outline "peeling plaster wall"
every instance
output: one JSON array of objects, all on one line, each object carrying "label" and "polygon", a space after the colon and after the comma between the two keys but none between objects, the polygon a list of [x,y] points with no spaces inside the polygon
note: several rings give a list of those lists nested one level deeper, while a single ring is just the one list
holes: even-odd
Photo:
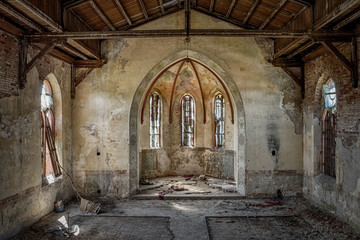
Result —
[{"label": "peeling plaster wall", "polygon": [[[1,162],[0,175],[0,239],[6,239],[16,234],[24,228],[29,226],[54,209],[54,203],[56,199],[68,200],[72,195],[72,189],[65,177],[52,184],[44,186],[42,185],[41,144],[41,124],[40,99],[42,83],[46,76],[50,76],[55,92],[54,79],[58,82],[59,91],[54,98],[61,98],[62,102],[55,110],[55,114],[62,113],[62,130],[56,133],[57,144],[60,159],[65,168],[70,172],[71,146],[71,112],[70,89],[70,66],[51,57],[45,56],[27,75],[25,89],[19,90],[16,96],[0,98],[0,158]],[[32,58],[39,51],[29,48],[28,60]],[[2,55],[0,61],[5,61],[6,56]],[[17,82],[17,76],[13,80]],[[56,129],[60,127],[58,122]],[[12,47],[17,48],[17,44]]]},{"label": "peeling plaster wall", "polygon": [[[87,190],[95,195],[105,195],[121,197],[127,196],[137,185],[128,185],[137,180],[140,165],[129,165],[130,145],[138,144],[136,138],[130,142],[129,133],[130,108],[139,84],[143,93],[147,88],[140,84],[151,70],[159,72],[167,66],[159,64],[162,60],[187,49],[205,56],[217,63],[230,77],[235,83],[241,95],[244,109],[240,110],[245,112],[245,121],[241,121],[241,127],[246,127],[246,149],[237,157],[246,164],[246,188],[243,193],[250,196],[259,195],[274,195],[278,188],[291,191],[301,188],[302,158],[302,132],[298,130],[302,123],[301,111],[299,98],[300,90],[285,73],[266,62],[268,52],[252,38],[218,37],[192,37],[188,44],[181,38],[157,38],[110,40],[103,42],[102,53],[109,62],[100,69],[94,70],[78,87],[73,106],[74,146],[74,172],[77,182],[87,188]],[[154,21],[139,28],[140,29],[178,28],[183,28],[183,13],[179,12]],[[191,15],[191,28],[234,28],[234,26],[193,11]],[[267,183],[261,176],[276,176],[276,180]],[[239,135],[239,146],[245,147],[245,138]],[[244,178],[245,168],[234,165],[244,170],[238,173]],[[130,121],[130,126],[136,125],[140,120]],[[99,176],[96,180],[89,173]]]},{"label": "peeling plaster wall", "polygon": [[[349,72],[339,60],[329,53],[323,55],[305,64],[306,82],[306,88],[304,106],[303,112],[304,116],[304,195],[306,197],[326,210],[336,214],[352,225],[358,230],[360,230],[360,133],[360,95],[359,88],[356,89],[351,86]],[[329,177],[321,173],[321,142],[322,86],[330,77],[334,80],[337,91],[337,108],[336,115],[337,119],[336,142],[336,178]],[[350,45],[348,44],[339,48],[346,56],[350,56]],[[360,48],[358,48],[358,54],[360,54]],[[358,47],[360,42],[358,39]]]}]

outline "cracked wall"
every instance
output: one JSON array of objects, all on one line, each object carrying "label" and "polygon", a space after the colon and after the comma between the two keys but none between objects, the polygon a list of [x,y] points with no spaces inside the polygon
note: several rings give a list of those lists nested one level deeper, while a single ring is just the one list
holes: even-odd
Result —
[{"label": "cracked wall", "polygon": [[[304,195],[309,199],[331,212],[336,214],[360,231],[360,190],[359,186],[360,178],[360,136],[359,132],[360,116],[360,99],[359,88],[353,88],[350,81],[350,73],[339,60],[329,53],[327,53],[317,58],[312,60],[305,65],[306,82],[306,88],[303,112],[304,116]],[[336,178],[329,177],[321,173],[321,124],[322,104],[321,93],[322,85],[330,78],[334,80],[337,91],[337,108],[336,115],[337,119],[336,142]],[[340,48],[344,55],[350,57],[350,45],[346,44]],[[358,48],[358,55],[360,52],[360,48]]]},{"label": "cracked wall", "polygon": [[[62,129],[56,132],[56,143],[60,160],[66,169],[71,173],[71,110],[70,87],[70,66],[49,56],[44,56],[26,76],[25,89],[19,90],[12,96],[0,98],[0,157],[2,165],[0,169],[0,239],[6,239],[16,234],[21,230],[29,226],[54,209],[54,201],[58,199],[67,200],[73,195],[72,189],[65,177],[49,185],[43,185],[42,180],[41,147],[41,122],[40,99],[43,80],[48,77],[53,86],[55,102],[59,102],[55,108],[55,114],[61,115],[61,119],[56,123],[55,129]],[[28,61],[37,54],[38,50],[29,47],[28,56]],[[6,38],[13,38],[0,31],[1,42]],[[1,52],[1,68],[7,56]],[[13,43],[11,51],[18,52],[18,45]],[[17,61],[13,61],[11,66],[17,70]],[[17,74],[13,76],[13,81],[17,83]]]}]

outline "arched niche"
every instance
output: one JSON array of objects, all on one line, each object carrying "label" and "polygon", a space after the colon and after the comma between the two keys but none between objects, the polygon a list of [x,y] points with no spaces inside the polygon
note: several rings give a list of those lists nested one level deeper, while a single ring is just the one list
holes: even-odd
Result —
[{"label": "arched niche", "polygon": [[139,150],[140,152],[139,139],[139,126],[141,123],[142,110],[143,103],[146,99],[148,89],[152,87],[152,82],[167,68],[175,63],[187,58],[191,59],[195,62],[204,66],[212,72],[219,80],[228,93],[230,100],[233,105],[234,135],[235,136],[234,143],[235,154],[234,167],[234,177],[237,183],[237,189],[240,194],[245,195],[245,149],[246,144],[245,123],[245,115],[243,103],[240,93],[234,81],[217,63],[200,53],[188,50],[184,50],[166,58],[154,66],[152,70],[146,75],[138,87],[133,98],[130,112],[129,131],[130,147],[129,170],[130,194],[135,193],[139,187],[140,169]]}]

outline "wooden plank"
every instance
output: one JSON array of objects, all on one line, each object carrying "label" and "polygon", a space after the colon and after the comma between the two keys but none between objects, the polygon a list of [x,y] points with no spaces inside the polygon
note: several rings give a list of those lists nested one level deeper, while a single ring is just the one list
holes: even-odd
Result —
[{"label": "wooden plank", "polygon": [[343,27],[351,23],[356,20],[360,17],[360,10],[358,11],[357,11],[353,14],[349,16],[340,22],[332,29],[337,30],[338,30]]},{"label": "wooden plank", "polygon": [[360,1],[358,0],[349,0],[341,4],[330,13],[328,14],[320,20],[316,22],[314,26],[314,30],[318,30],[335,20],[336,20],[344,16],[350,12],[354,10],[359,7],[360,7]]},{"label": "wooden plank", "polygon": [[161,13],[164,14],[165,13],[164,9],[163,0],[159,0],[159,4],[161,9]]},{"label": "wooden plank", "polygon": [[6,12],[19,21],[29,27],[37,31],[38,32],[42,32],[42,28],[35,23],[33,21],[26,17],[22,14],[18,12],[14,9],[8,5],[1,1],[0,2],[0,9],[1,9]]},{"label": "wooden plank", "polygon": [[41,58],[49,52],[55,47],[56,43],[50,43],[46,45],[45,48],[40,51],[26,66],[25,70],[25,74],[29,72],[37,63]]},{"label": "wooden plank", "polygon": [[300,14],[304,12],[307,8],[305,5],[304,7],[291,18],[291,20],[286,23],[281,29],[284,29],[293,22],[294,22],[294,21]]},{"label": "wooden plank", "polygon": [[58,50],[58,49],[55,48],[53,49],[48,53],[52,56],[58,59],[68,63],[70,64],[75,60],[67,54],[63,52]]},{"label": "wooden plank", "polygon": [[226,18],[229,18],[233,10],[233,9],[235,6],[237,0],[232,0],[228,9],[226,16]]},{"label": "wooden plank", "polygon": [[248,21],[259,4],[260,2],[260,0],[256,0],[252,5],[249,11],[248,11],[247,15],[243,21],[243,24],[247,24]]},{"label": "wooden plank", "polygon": [[[343,37],[345,38],[358,36],[360,33],[350,32],[316,32],[284,30],[267,30],[245,29],[191,29],[189,34],[192,36],[212,36],[235,37],[235,36],[242,37],[260,37],[283,38],[298,38],[298,42],[299,44],[312,38],[326,38]],[[180,37],[186,35],[186,31],[181,29],[176,29],[172,30],[147,30],[125,31],[102,31],[80,32],[47,33],[41,34],[34,34],[24,35],[32,42],[50,41],[52,39],[65,39],[69,40],[92,39],[115,39],[127,37],[128,38],[160,37]]]},{"label": "wooden plank", "polygon": [[89,0],[79,0],[75,1],[69,2],[67,4],[63,5],[64,10],[67,11],[65,10],[70,10],[76,7],[80,6],[89,2]]},{"label": "wooden plank", "polygon": [[313,46],[314,46],[315,42],[311,41],[309,41],[309,42],[305,44],[301,47],[299,48],[295,51],[286,57],[289,59],[290,59],[304,51]]},{"label": "wooden plank", "polygon": [[72,9],[68,11],[72,12],[70,13],[73,14],[83,25],[84,23],[84,27],[85,25],[89,30],[93,31],[94,29],[85,21]]},{"label": "wooden plank", "polygon": [[[302,58],[303,63],[304,62],[307,62],[320,56],[326,53],[327,51],[328,50],[324,48],[322,44],[321,44],[316,48],[312,50],[312,51]],[[344,45],[346,43],[335,43],[333,44],[337,47],[340,47]]]},{"label": "wooden plank", "polygon": [[125,18],[129,25],[132,25],[132,22],[125,10],[120,1],[118,0],[114,0],[115,3],[119,9],[123,16]]},{"label": "wooden plank", "polygon": [[245,24],[242,22],[238,20],[230,18],[225,18],[227,17],[223,15],[215,12],[211,13],[208,12],[208,10],[199,6],[195,7],[194,6],[194,10],[196,10],[209,16],[217,18],[229,23],[233,24],[239,27],[247,29],[255,29],[255,27],[250,25]]},{"label": "wooden plank", "polygon": [[263,23],[259,28],[260,30],[265,28],[267,25],[275,16],[287,1],[288,0],[281,0],[273,10],[266,20]]},{"label": "wooden plank", "polygon": [[65,43],[65,44],[60,45],[60,48],[62,48],[66,51],[73,55],[77,56],[84,60],[87,60],[88,58],[88,57],[76,49],[69,45]]},{"label": "wooden plank", "polygon": [[86,55],[91,58],[100,59],[101,59],[100,54],[96,52],[91,49],[81,42],[77,41],[73,39],[67,39],[67,43],[75,48]]},{"label": "wooden plank", "polygon": [[149,18],[146,7],[145,6],[143,0],[138,0],[139,3],[141,7],[143,14],[146,20],[147,19]]},{"label": "wooden plank", "polygon": [[98,15],[109,28],[113,31],[115,30],[115,28],[111,22],[109,20],[104,14],[101,10],[93,0],[90,0],[89,3],[96,12]]},{"label": "wooden plank", "polygon": [[283,48],[275,53],[274,56],[277,58],[281,57],[281,56],[286,54],[286,53],[290,52],[299,46],[300,46],[308,40],[307,38],[299,38],[295,40],[294,41]]},{"label": "wooden plank", "polygon": [[90,74],[94,69],[95,68],[90,68],[88,69],[77,78],[75,83],[75,87],[76,87]]},{"label": "wooden plank", "polygon": [[107,62],[104,60],[77,60],[72,64],[77,68],[100,68]]},{"label": "wooden plank", "polygon": [[18,28],[1,17],[0,18],[0,29],[1,29],[6,32],[14,36],[19,37],[23,35],[24,33],[24,31]]},{"label": "wooden plank", "polygon": [[209,8],[209,13],[212,13],[214,8],[215,2],[215,0],[211,0]]},{"label": "wooden plank", "polygon": [[25,14],[26,15],[30,17],[43,26],[51,31],[62,32],[62,27],[48,16],[26,0],[8,0],[9,3],[16,7],[21,9]]}]

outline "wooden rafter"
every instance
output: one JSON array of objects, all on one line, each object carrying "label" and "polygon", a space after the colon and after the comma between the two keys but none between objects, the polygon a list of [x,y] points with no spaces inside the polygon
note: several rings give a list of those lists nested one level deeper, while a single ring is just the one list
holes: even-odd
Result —
[{"label": "wooden rafter", "polygon": [[249,11],[248,11],[247,15],[243,21],[243,24],[247,24],[248,21],[259,4],[260,2],[260,0],[256,0],[252,5]]},{"label": "wooden rafter", "polygon": [[275,16],[283,6],[288,0],[281,0],[273,10],[272,12],[259,28],[260,29],[264,29],[267,25]]},{"label": "wooden rafter", "polygon": [[[296,38],[306,41],[313,38],[334,38],[335,36],[341,38],[346,38],[359,36],[359,33],[351,32],[312,32],[297,30],[299,31],[289,30],[286,31],[282,30],[271,30],[237,29],[190,29],[189,36],[211,36],[234,37],[236,36],[241,37],[258,37],[281,38]],[[151,30],[117,31],[101,31],[79,32],[48,33],[42,34],[33,34],[25,35],[30,42],[45,42],[54,39],[80,40],[89,39],[114,39],[127,37],[128,38],[160,37],[179,37],[187,35],[185,29],[173,30]]]},{"label": "wooden rafter", "polygon": [[69,10],[84,4],[88,3],[89,0],[77,0],[70,2],[64,5],[63,4],[63,8],[66,10]]},{"label": "wooden rafter", "polygon": [[215,1],[216,0],[211,0],[209,8],[209,12],[212,13],[214,9]]},{"label": "wooden rafter", "polygon": [[100,59],[101,59],[101,57],[99,53],[95,52],[91,49],[89,48],[84,44],[82,42],[71,39],[67,39],[67,43],[73,47],[80,51],[91,58]]},{"label": "wooden rafter", "polygon": [[300,61],[296,59],[279,58],[275,58],[270,61],[274,66],[279,67],[301,67],[303,63]]},{"label": "wooden rafter", "polygon": [[24,33],[25,32],[21,29],[20,29],[7,21],[2,17],[0,17],[0,29],[1,29],[6,32],[12,35],[19,37],[23,35]]},{"label": "wooden rafter", "polygon": [[77,78],[75,82],[75,87],[77,87],[90,73],[96,68],[90,68],[88,69]]},{"label": "wooden rafter", "polygon": [[79,68],[100,68],[107,62],[104,60],[77,60],[73,62],[74,66],[74,67]]},{"label": "wooden rafter", "polygon": [[226,16],[226,18],[229,18],[235,6],[237,0],[232,0],[228,9]]},{"label": "wooden rafter", "polygon": [[8,5],[1,1],[0,2],[0,9],[1,9],[9,14],[13,17],[15,18],[29,27],[37,31],[38,32],[42,32],[42,28],[35,23],[31,20],[26,17],[22,14],[19,13],[14,9]]},{"label": "wooden rafter", "polygon": [[295,51],[291,53],[291,54],[286,57],[289,59],[290,59],[304,51],[313,46],[314,46],[315,42],[311,41],[308,41],[310,42],[304,44],[303,46],[299,48]]},{"label": "wooden rafter", "polygon": [[163,14],[165,13],[163,2],[163,0],[158,0],[159,2],[160,7],[162,15]]},{"label": "wooden rafter", "polygon": [[330,52],[340,60],[349,71],[353,71],[354,67],[352,63],[330,42],[322,42],[323,46]]},{"label": "wooden rafter", "polygon": [[141,7],[143,14],[146,20],[147,19],[149,18],[147,11],[147,10],[143,1],[144,0],[138,0],[139,3]]},{"label": "wooden rafter", "polygon": [[23,12],[27,15],[32,17],[35,21],[44,26],[44,27],[53,31],[61,32],[62,31],[62,27],[52,19],[43,12],[30,3],[29,1],[25,0],[8,0],[9,3],[15,6],[17,6],[21,7]]},{"label": "wooden rafter", "polygon": [[310,7],[314,5],[314,0],[289,0],[291,1],[299,4],[303,6]]},{"label": "wooden rafter", "polygon": [[84,60],[87,60],[88,58],[88,57],[76,49],[69,45],[65,43],[61,45],[61,49],[62,48],[68,52]]},{"label": "wooden rafter", "polygon": [[349,16],[340,22],[332,29],[337,30],[338,30],[343,27],[351,23],[359,18],[360,18],[360,11],[356,11],[355,13]]},{"label": "wooden rafter", "polygon": [[[319,30],[328,24],[334,21],[343,17],[359,7],[360,7],[360,1],[358,0],[347,0],[347,1],[341,4],[323,18],[316,23],[313,28],[315,32]],[[296,39],[280,50],[275,53],[275,57],[279,57],[286,54],[291,51],[302,45],[306,40],[307,39]]]},{"label": "wooden rafter", "polygon": [[68,10],[83,24],[90,30],[93,31],[94,29],[85,21],[72,9]]},{"label": "wooden rafter", "polygon": [[121,0],[114,0],[117,6],[121,13],[128,23],[130,25],[132,25],[132,22],[130,18],[126,12],[120,1]]},{"label": "wooden rafter", "polygon": [[210,16],[213,17],[217,18],[229,23],[233,24],[242,28],[249,29],[255,29],[255,27],[253,26],[248,25],[243,23],[243,22],[236,20],[232,18],[227,18],[222,14],[221,14],[214,12],[210,13],[207,11],[209,10],[199,6],[195,6],[194,9],[200,12]]},{"label": "wooden rafter", "polygon": [[109,28],[113,31],[115,30],[115,28],[111,22],[109,20],[104,14],[101,10],[93,0],[90,0],[89,3],[92,7],[97,13],[98,15]]},{"label": "wooden rafter", "polygon": [[56,43],[55,42],[47,44],[26,66],[25,70],[25,74],[29,72],[38,62],[41,58],[52,50],[56,45]]},{"label": "wooden rafter", "polygon": [[300,14],[304,12],[307,8],[306,6],[302,6],[304,7],[294,15],[281,29],[284,29],[294,21]]}]

